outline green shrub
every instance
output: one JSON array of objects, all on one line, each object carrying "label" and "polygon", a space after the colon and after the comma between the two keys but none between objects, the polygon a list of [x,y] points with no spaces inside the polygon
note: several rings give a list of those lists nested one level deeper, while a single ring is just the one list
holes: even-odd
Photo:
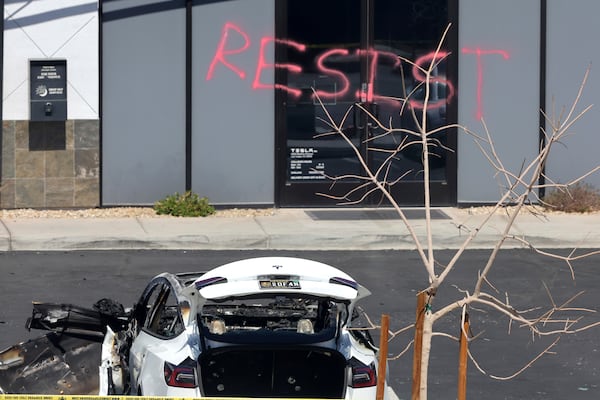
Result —
[{"label": "green shrub", "polygon": [[214,206],[210,205],[206,197],[199,197],[197,194],[187,191],[182,194],[177,193],[168,196],[162,200],[158,201],[154,204],[154,209],[157,214],[185,217],[204,217],[215,213]]},{"label": "green shrub", "polygon": [[582,213],[596,211],[600,210],[600,192],[591,185],[584,183],[578,183],[565,190],[554,190],[546,195],[543,200],[546,208],[550,210],[561,211],[571,213]]}]

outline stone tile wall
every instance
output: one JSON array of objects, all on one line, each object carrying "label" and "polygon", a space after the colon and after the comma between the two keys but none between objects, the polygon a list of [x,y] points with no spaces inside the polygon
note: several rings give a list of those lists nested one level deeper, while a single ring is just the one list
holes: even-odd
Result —
[{"label": "stone tile wall", "polygon": [[60,150],[29,150],[29,121],[17,121],[3,121],[0,186],[0,208],[81,208],[96,207],[100,205],[100,185],[99,120],[68,120],[65,124],[65,148]]}]

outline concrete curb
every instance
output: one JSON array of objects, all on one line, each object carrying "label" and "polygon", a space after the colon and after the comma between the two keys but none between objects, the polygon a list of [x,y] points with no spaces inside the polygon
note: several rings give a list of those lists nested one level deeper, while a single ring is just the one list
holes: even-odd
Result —
[{"label": "concrete curb", "polygon": [[[52,251],[124,249],[239,250],[252,249],[275,250],[412,250],[417,248],[409,232],[400,219],[314,220],[303,209],[283,209],[276,212],[274,216],[218,218],[99,218],[61,219],[57,218],[21,219],[1,219],[0,234],[0,251]],[[529,215],[519,216],[510,233],[516,238],[524,238],[538,248],[567,248],[600,249],[600,213],[585,215],[557,214],[544,219]],[[492,216],[483,228],[478,228],[486,219],[486,215],[471,214],[467,209],[445,208],[444,212],[449,218],[431,220],[434,249],[458,249],[473,231],[478,233],[468,248],[475,249],[491,248],[496,245],[507,222],[506,216],[501,214]],[[426,225],[424,219],[410,220],[414,232],[426,247]],[[503,244],[503,248],[528,248],[524,242],[510,238]]]}]

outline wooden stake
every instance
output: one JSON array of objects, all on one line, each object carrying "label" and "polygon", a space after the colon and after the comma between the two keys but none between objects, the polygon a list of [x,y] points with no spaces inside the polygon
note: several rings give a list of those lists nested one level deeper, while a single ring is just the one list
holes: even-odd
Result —
[{"label": "wooden stake", "polygon": [[459,349],[459,359],[458,382],[458,393],[457,400],[466,400],[467,378],[467,366],[468,344],[468,338],[466,335],[469,331],[470,328],[469,323],[469,317],[466,313],[463,324],[460,334]]},{"label": "wooden stake", "polygon": [[377,384],[376,393],[376,400],[383,400],[384,396],[385,384],[386,371],[387,363],[388,345],[389,335],[389,315],[383,314],[381,318],[381,330],[380,334],[379,357],[379,363]]},{"label": "wooden stake", "polygon": [[425,313],[425,308],[427,295],[426,292],[420,292],[417,297],[415,332],[414,345],[412,379],[412,385],[411,400],[420,400],[420,394],[422,351],[423,329],[423,321]]}]

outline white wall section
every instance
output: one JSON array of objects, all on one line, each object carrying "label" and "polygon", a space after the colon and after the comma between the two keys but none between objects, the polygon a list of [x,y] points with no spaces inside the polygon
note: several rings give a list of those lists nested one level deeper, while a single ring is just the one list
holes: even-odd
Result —
[{"label": "white wall section", "polygon": [[97,1],[83,0],[37,0],[35,1],[6,1],[4,8],[4,52],[3,85],[3,120],[29,120],[29,59],[67,59],[67,79],[68,119],[99,119],[98,13]]}]

